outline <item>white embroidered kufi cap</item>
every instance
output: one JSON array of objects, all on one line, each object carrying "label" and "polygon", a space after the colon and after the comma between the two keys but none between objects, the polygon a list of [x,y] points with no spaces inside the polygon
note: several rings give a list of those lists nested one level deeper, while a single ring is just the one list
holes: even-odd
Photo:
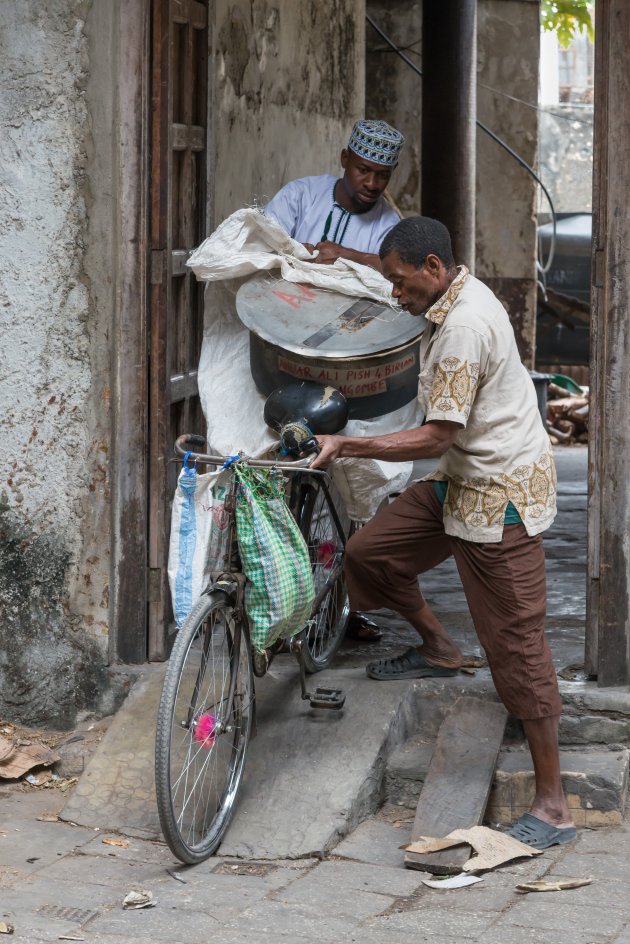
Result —
[{"label": "white embroidered kufi cap", "polygon": [[401,133],[382,120],[358,120],[352,130],[348,144],[348,148],[364,159],[383,165],[392,167],[396,165],[404,142],[404,138]]}]

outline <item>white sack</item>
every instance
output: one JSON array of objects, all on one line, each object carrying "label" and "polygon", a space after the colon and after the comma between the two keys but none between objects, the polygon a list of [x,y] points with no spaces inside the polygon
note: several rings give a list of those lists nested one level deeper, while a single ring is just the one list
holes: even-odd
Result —
[{"label": "white sack", "polygon": [[[401,462],[395,463],[374,459],[341,458],[335,461],[331,467],[332,477],[344,501],[349,517],[357,523],[365,523],[372,518],[382,503],[391,493],[403,490],[412,474],[413,462]],[[423,417],[415,400],[396,411],[377,418],[365,420],[350,420],[342,433],[351,436],[375,436],[420,425]]]},{"label": "white sack", "polygon": [[[296,282],[304,282],[357,297],[364,297],[391,304],[391,287],[381,274],[365,266],[338,259],[334,266],[303,261],[313,256],[258,209],[244,209],[234,213],[193,253],[188,262],[199,280],[207,281],[205,301],[205,325],[198,375],[201,404],[208,426],[208,439],[212,452],[227,456],[241,450],[250,455],[258,455],[277,442],[277,438],[265,424],[263,416],[265,397],[258,392],[251,375],[249,356],[249,331],[240,321],[236,312],[235,297],[239,287],[253,272],[265,269],[281,268],[281,277]],[[360,459],[343,459],[334,464],[333,477],[347,505],[350,518],[360,522],[370,520],[387,494],[403,488],[411,474],[412,462],[397,463]],[[418,425],[416,401],[395,412],[372,420],[350,421],[344,432],[350,435],[376,435]]]},{"label": "white sack", "polygon": [[265,397],[258,392],[251,374],[249,356],[249,331],[237,317],[235,302],[235,296],[243,278],[227,282],[210,284],[206,287],[205,302],[205,325],[198,372],[198,385],[202,408],[207,421],[207,437],[213,453],[224,455],[231,455],[241,450],[250,456],[258,455],[277,441],[277,436],[266,426],[263,416]]},{"label": "white sack", "polygon": [[347,260],[339,259],[332,265],[313,262],[317,255],[309,253],[302,244],[293,239],[274,221],[267,218],[259,208],[246,208],[237,211],[227,218],[190,256],[187,263],[200,281],[214,282],[243,277],[263,270],[280,269],[279,277],[292,282],[306,282],[320,288],[326,288],[352,296],[367,298],[389,305],[393,305],[390,285],[379,272],[369,267]]}]

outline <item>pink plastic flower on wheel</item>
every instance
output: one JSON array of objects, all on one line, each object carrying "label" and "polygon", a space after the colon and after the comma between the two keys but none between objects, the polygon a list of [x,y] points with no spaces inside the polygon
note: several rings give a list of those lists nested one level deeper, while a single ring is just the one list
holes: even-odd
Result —
[{"label": "pink plastic flower on wheel", "polygon": [[203,747],[209,750],[214,746],[216,734],[217,720],[215,716],[209,713],[205,713],[200,716],[197,721],[194,728],[194,737]]}]

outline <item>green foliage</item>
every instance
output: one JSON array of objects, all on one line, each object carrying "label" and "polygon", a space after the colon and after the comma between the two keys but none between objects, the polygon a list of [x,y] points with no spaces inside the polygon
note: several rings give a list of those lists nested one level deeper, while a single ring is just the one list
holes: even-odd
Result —
[{"label": "green foliage", "polygon": [[541,0],[541,24],[544,30],[556,31],[560,45],[564,48],[568,48],[575,37],[580,33],[586,32],[592,43],[594,39],[594,30],[591,9],[593,5],[592,0]]}]

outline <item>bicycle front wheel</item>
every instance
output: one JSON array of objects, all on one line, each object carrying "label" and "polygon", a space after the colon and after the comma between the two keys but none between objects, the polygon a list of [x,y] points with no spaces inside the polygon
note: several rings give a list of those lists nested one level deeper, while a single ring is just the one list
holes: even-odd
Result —
[{"label": "bicycle front wheel", "polygon": [[329,666],[342,641],[349,613],[348,599],[342,565],[344,556],[345,538],[340,529],[342,514],[333,515],[333,510],[340,512],[333,504],[333,499],[329,486],[319,478],[314,477],[302,490],[298,519],[301,531],[307,543],[312,570],[315,592],[320,602],[311,618],[310,625],[306,630],[306,645],[303,650],[306,671],[312,674]]},{"label": "bicycle front wheel", "polygon": [[213,591],[200,598],[179,631],[167,668],[157,720],[155,769],[157,804],[163,834],[172,852],[183,862],[193,864],[208,858],[218,847],[232,816],[243,771],[254,711],[254,686],[250,647],[245,628],[235,620],[232,601],[224,591]]}]

